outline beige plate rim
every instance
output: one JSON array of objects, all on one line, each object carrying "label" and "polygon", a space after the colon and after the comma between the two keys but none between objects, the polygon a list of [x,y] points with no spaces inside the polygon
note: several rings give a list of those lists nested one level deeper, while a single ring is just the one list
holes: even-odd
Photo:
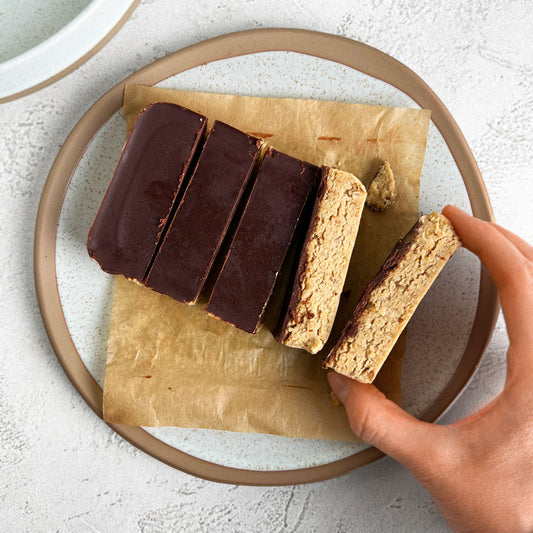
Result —
[{"label": "beige plate rim", "polygon": [[[175,52],[150,64],[131,75],[106,93],[87,111],[66,139],[53,164],[43,190],[36,221],[34,248],[34,271],[37,297],[46,330],[59,361],[73,385],[98,416],[102,417],[102,390],[87,370],[75,347],[66,324],[57,287],[55,261],[57,226],[65,194],[74,171],[87,146],[103,124],[121,107],[125,83],[153,85],[169,77],[202,64],[232,57],[270,51],[287,51],[305,54],[339,63],[389,83],[408,95],[423,108],[432,110],[432,120],[443,136],[462,175],[473,212],[477,217],[487,220],[494,219],[488,195],[478,168],[464,137],[447,109],[429,87],[413,72],[397,60],[367,45],[342,37],[306,30],[269,28],[232,33],[210,39]],[[187,454],[160,441],[140,427],[109,424],[111,428],[136,447],[171,466],[193,475],[214,481],[236,484],[259,485],[283,485],[314,482],[336,477],[383,457],[383,453],[372,447],[345,458],[323,465],[283,471],[255,471],[222,466]],[[497,292],[486,271],[482,269],[476,314],[467,346],[454,374],[442,392],[419,418],[433,422],[450,406],[472,377],[492,334],[499,310]]]}]

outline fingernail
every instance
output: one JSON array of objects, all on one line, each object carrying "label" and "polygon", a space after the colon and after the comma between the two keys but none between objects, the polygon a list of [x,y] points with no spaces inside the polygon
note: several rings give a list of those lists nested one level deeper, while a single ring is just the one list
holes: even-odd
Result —
[{"label": "fingernail", "polygon": [[460,214],[468,216],[472,216],[471,215],[462,209],[454,205],[448,204],[442,210],[443,214],[446,211],[451,212],[456,214]]},{"label": "fingernail", "polygon": [[337,373],[333,372],[329,372],[327,376],[330,385],[334,393],[341,402],[344,403],[347,397],[349,390],[349,379]]},{"label": "fingernail", "polygon": [[447,204],[442,208],[441,212],[444,214],[445,211],[454,211],[456,212],[461,211],[460,209],[453,205],[449,204]]}]

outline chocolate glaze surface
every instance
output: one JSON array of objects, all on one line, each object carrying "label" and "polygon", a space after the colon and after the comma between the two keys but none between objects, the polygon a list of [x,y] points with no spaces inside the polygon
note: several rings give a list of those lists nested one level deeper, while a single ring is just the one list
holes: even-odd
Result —
[{"label": "chocolate glaze surface", "polygon": [[227,230],[259,154],[262,140],[248,135],[220,121],[216,121],[204,145],[196,167],[147,277],[146,285],[181,302],[194,303],[197,299]]},{"label": "chocolate glaze surface", "polygon": [[203,116],[177,105],[157,102],[141,112],[123,149],[121,157],[88,236],[87,247],[90,256],[96,260],[104,271],[114,274],[121,274],[140,281],[144,278],[185,175],[206,128],[207,119]]},{"label": "chocolate glaze surface", "polygon": [[307,199],[316,182],[319,172],[318,167],[294,158],[270,148],[266,154],[221,272],[216,282],[207,307],[209,313],[250,333],[254,333],[263,314]]}]

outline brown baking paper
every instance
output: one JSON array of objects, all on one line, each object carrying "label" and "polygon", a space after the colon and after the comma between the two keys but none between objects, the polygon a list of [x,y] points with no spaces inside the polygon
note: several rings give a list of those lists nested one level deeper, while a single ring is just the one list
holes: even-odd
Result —
[{"label": "brown baking paper", "polygon": [[[178,103],[207,116],[211,125],[216,118],[254,135],[264,137],[268,144],[291,155],[318,165],[336,166],[353,173],[368,185],[382,159],[389,160],[397,181],[398,199],[394,206],[382,214],[365,209],[344,292],[329,345],[316,356],[278,344],[267,327],[262,326],[256,335],[248,334],[207,315],[202,304],[187,306],[120,277],[116,278],[110,329],[104,391],[104,419],[113,423],[152,426],[176,426],[277,434],[282,436],[355,441],[342,406],[333,404],[321,360],[352,313],[364,285],[373,277],[399,237],[406,233],[418,216],[419,179],[424,157],[430,115],[429,111],[310,100],[260,98],[169,90],[137,85],[126,85],[123,110],[131,129],[138,113],[149,104],[162,101]],[[401,366],[405,340],[402,336],[375,382],[390,397],[399,403]]]}]

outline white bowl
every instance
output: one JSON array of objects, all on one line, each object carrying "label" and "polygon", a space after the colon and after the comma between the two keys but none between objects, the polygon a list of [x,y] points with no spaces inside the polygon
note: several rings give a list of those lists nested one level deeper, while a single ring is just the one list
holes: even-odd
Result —
[{"label": "white bowl", "polygon": [[[9,58],[0,64],[0,103],[11,100],[43,87],[69,73],[95,53],[114,35],[131,14],[138,4],[138,0],[92,0],[84,9],[83,2],[78,2],[78,9],[82,9],[72,20],[48,37],[66,19],[65,8],[69,8],[71,13],[77,11],[66,0],[52,0],[23,3],[26,13],[10,0],[0,2],[0,18],[2,39],[1,56]],[[26,50],[13,57],[9,57],[13,51]]]}]

